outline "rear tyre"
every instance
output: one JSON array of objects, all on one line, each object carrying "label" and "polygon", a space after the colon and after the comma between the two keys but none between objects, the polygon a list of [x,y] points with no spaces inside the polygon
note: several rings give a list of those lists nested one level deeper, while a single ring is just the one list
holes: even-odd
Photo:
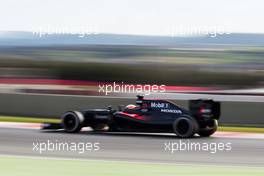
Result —
[{"label": "rear tyre", "polygon": [[198,125],[197,121],[193,118],[189,116],[181,116],[174,121],[173,126],[173,130],[176,135],[182,138],[186,138],[193,137],[194,135],[198,130]]},{"label": "rear tyre", "polygon": [[217,120],[213,119],[215,120],[212,121],[204,128],[199,129],[199,130],[198,134],[202,137],[208,137],[215,133],[218,127],[218,123]]},{"label": "rear tyre", "polygon": [[61,120],[62,118],[62,123],[63,129],[66,131],[64,132],[73,133],[78,133],[81,129],[84,121],[84,117],[82,113],[78,111],[70,111],[66,112],[66,113],[62,115]]}]

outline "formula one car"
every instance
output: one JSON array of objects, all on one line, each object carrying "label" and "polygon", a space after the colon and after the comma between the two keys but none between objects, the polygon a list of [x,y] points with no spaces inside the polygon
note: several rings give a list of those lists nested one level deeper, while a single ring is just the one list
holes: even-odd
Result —
[{"label": "formula one car", "polygon": [[205,100],[201,99],[189,101],[189,111],[183,108],[178,106],[174,103],[166,100],[158,100],[146,99],[142,96],[137,96],[136,105],[127,105],[124,109],[120,106],[117,111],[109,107],[105,109],[91,109],[79,111],[69,111],[63,114],[61,118],[62,119],[62,123],[56,126],[55,124],[44,124],[43,129],[63,128],[65,132],[72,133],[77,133],[84,127],[90,127],[96,131],[126,132],[137,132],[160,133],[173,133],[182,138],[188,138],[194,136],[196,133],[203,137],[207,137],[213,134],[217,129],[218,125],[217,121],[220,116],[220,103],[212,100]]}]

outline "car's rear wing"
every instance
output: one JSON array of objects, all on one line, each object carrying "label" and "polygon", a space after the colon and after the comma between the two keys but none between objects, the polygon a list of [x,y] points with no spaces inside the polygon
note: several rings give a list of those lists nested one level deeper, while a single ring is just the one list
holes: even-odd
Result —
[{"label": "car's rear wing", "polygon": [[197,99],[199,100],[190,100],[189,103],[189,109],[193,116],[199,119],[205,118],[209,118],[218,119],[220,118],[221,112],[220,102],[217,102],[210,99],[205,99],[207,100],[201,99]]}]

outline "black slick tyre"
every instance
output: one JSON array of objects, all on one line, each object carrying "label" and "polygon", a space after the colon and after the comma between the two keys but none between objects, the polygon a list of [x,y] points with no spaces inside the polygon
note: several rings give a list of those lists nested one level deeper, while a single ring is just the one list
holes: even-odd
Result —
[{"label": "black slick tyre", "polygon": [[69,111],[65,113],[64,113],[61,118],[62,119],[62,123],[63,129],[66,131],[64,132],[73,133],[78,133],[81,129],[84,121],[84,117],[82,113],[78,111]]},{"label": "black slick tyre", "polygon": [[178,137],[183,138],[189,138],[194,136],[194,135],[198,130],[198,125],[197,121],[193,118],[189,116],[181,116],[174,121],[173,126],[173,131]]},{"label": "black slick tyre", "polygon": [[204,128],[199,129],[199,130],[198,134],[202,137],[208,137],[215,133],[218,127],[218,123],[217,120],[214,119]]}]

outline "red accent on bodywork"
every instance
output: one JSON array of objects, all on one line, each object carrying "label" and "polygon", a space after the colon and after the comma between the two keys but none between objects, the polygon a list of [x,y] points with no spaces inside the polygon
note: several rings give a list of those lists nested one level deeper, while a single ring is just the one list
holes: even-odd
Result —
[{"label": "red accent on bodywork", "polygon": [[199,109],[199,113],[203,113],[204,109],[204,107],[200,107]]},{"label": "red accent on bodywork", "polygon": [[132,114],[124,112],[120,112],[121,115],[124,115],[130,117],[134,119],[140,120],[144,120],[146,119],[142,116],[137,114]]}]

